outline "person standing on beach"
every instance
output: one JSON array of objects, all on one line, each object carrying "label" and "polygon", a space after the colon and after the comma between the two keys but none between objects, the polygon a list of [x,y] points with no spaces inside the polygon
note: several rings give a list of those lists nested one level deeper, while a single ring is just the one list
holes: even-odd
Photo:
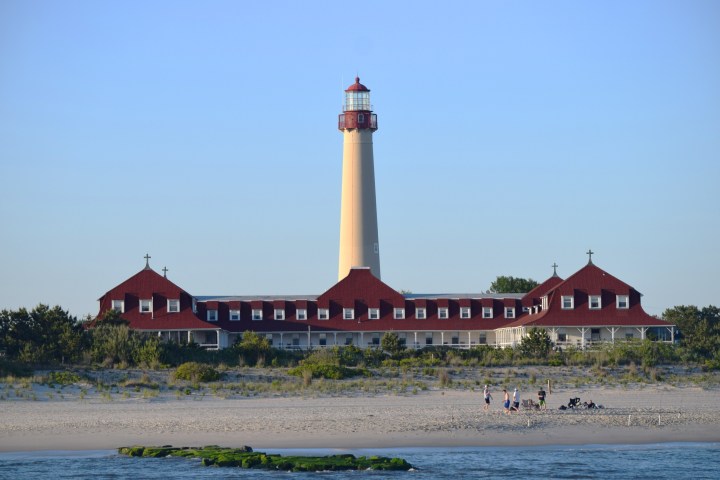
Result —
[{"label": "person standing on beach", "polygon": [[546,404],[545,400],[546,394],[545,390],[541,387],[538,393],[539,404],[539,408],[545,410],[546,408]]},{"label": "person standing on beach", "polygon": [[506,389],[503,389],[504,397],[504,413],[509,414],[510,412],[510,398],[509,394]]},{"label": "person standing on beach", "polygon": [[490,394],[488,385],[487,384],[484,386],[484,390],[483,392],[484,396],[485,404],[483,409],[486,411],[489,409],[489,405],[492,398],[491,394]]},{"label": "person standing on beach", "polygon": [[513,398],[513,408],[515,411],[519,411],[520,400],[520,396],[517,388],[514,389]]}]

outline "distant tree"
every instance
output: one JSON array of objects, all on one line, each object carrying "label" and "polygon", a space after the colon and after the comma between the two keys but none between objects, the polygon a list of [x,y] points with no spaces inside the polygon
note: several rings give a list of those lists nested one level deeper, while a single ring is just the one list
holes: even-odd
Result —
[{"label": "distant tree", "polygon": [[1,310],[0,315],[0,348],[8,358],[31,364],[58,363],[66,361],[73,362],[79,360],[87,343],[86,333],[76,318],[58,306],[51,307],[41,304],[29,312],[24,308],[15,311]]},{"label": "distant tree", "polygon": [[122,325],[129,326],[129,321],[121,317],[121,313],[116,310],[112,309],[104,312],[97,320],[96,325],[100,324],[115,325]]},{"label": "distant tree", "polygon": [[538,282],[532,279],[517,278],[510,276],[499,276],[491,283],[489,291],[491,293],[527,293],[538,285]]},{"label": "distant tree", "polygon": [[398,335],[394,332],[385,332],[381,339],[381,349],[389,354],[394,357],[398,356],[402,353],[405,348],[401,343]]},{"label": "distant tree", "polygon": [[702,309],[692,306],[675,306],[664,311],[662,316],[664,320],[674,324],[678,327],[680,345],[687,349],[694,360],[704,360],[714,358],[720,358],[720,308],[711,305]]},{"label": "distant tree", "polygon": [[243,332],[241,340],[236,345],[241,352],[245,362],[257,365],[260,364],[264,364],[266,355],[270,352],[271,348],[269,341],[266,337],[260,335],[252,331]]},{"label": "distant tree", "polygon": [[523,337],[520,343],[519,348],[523,355],[536,358],[543,358],[547,356],[552,346],[551,340],[546,330],[533,327],[529,330],[527,335]]}]

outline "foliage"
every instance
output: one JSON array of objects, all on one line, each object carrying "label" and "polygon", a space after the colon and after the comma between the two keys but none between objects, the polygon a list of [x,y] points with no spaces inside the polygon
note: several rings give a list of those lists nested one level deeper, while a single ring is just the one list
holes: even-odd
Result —
[{"label": "foliage", "polygon": [[179,365],[173,375],[175,379],[197,382],[208,382],[220,380],[220,373],[209,365],[202,364],[195,362],[189,362]]},{"label": "foliage", "polygon": [[524,355],[534,358],[546,358],[551,349],[552,345],[551,340],[546,330],[533,327],[527,333],[521,340],[519,347],[520,352]]},{"label": "foliage", "polygon": [[252,331],[245,331],[240,339],[234,347],[239,353],[243,355],[243,358],[246,363],[256,365],[265,361],[266,356],[271,350],[270,341],[264,336],[262,336]]},{"label": "foliage", "polygon": [[538,285],[538,282],[532,279],[526,279],[518,277],[506,276],[498,276],[491,284],[489,290],[490,293],[526,293],[530,291]]},{"label": "foliage", "polygon": [[92,344],[91,353],[93,360],[109,365],[113,365],[119,363],[129,364],[133,362],[133,353],[140,347],[141,343],[137,332],[133,331],[126,325],[114,323],[101,323],[92,330]]},{"label": "foliage", "polygon": [[389,354],[392,358],[398,358],[406,348],[401,344],[398,334],[394,332],[385,332],[382,337],[380,344],[383,351]]},{"label": "foliage", "polygon": [[123,325],[128,326],[130,322],[128,320],[121,318],[121,313],[116,310],[110,309],[105,312],[102,316],[98,317],[96,324],[99,325],[105,324],[110,325]]},{"label": "foliage", "polygon": [[76,362],[80,360],[83,349],[87,344],[87,337],[84,330],[75,317],[71,316],[59,306],[51,307],[41,304],[29,312],[24,308],[14,311],[0,310],[0,348],[8,359],[19,361],[26,364],[49,364],[65,362]]},{"label": "foliage", "polygon": [[685,350],[685,354],[688,360],[702,362],[709,361],[709,363],[720,362],[720,308],[711,305],[700,309],[695,306],[677,306],[666,310],[663,314],[663,319],[676,325],[679,331],[679,343]]},{"label": "foliage", "polygon": [[67,371],[53,371],[48,374],[48,383],[52,384],[67,385],[71,385],[79,382],[83,379],[79,375],[73,372]]}]

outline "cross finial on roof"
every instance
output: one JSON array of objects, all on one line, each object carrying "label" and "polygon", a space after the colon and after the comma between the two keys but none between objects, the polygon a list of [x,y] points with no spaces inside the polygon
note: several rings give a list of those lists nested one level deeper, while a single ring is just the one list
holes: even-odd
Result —
[{"label": "cross finial on roof", "polygon": [[164,277],[167,278],[167,274],[166,276],[168,270],[167,267],[163,267],[162,272],[163,270]]},{"label": "cross finial on roof", "polygon": [[143,257],[146,259],[146,264],[145,268],[147,269],[151,268],[149,266],[149,260],[151,257],[150,255],[146,253],[147,254]]},{"label": "cross finial on roof", "polygon": [[594,252],[590,249],[585,253],[589,255],[589,259],[588,264],[592,264],[592,255],[596,252]]},{"label": "cross finial on roof", "polygon": [[557,273],[556,270],[558,266],[556,262],[554,262],[552,266],[553,268],[553,277],[557,277]]}]

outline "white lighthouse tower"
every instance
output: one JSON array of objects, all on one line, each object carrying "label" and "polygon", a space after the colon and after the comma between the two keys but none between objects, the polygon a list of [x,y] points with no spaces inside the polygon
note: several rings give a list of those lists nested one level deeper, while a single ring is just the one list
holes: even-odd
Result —
[{"label": "white lighthouse tower", "polygon": [[354,83],[345,92],[345,103],[343,107],[343,113],[339,115],[338,127],[343,133],[343,156],[340,240],[338,280],[344,279],[352,267],[369,267],[375,277],[380,278],[379,246],[375,190],[374,167],[372,136],[377,127],[377,115],[372,113],[368,88],[361,84],[357,76]]}]

